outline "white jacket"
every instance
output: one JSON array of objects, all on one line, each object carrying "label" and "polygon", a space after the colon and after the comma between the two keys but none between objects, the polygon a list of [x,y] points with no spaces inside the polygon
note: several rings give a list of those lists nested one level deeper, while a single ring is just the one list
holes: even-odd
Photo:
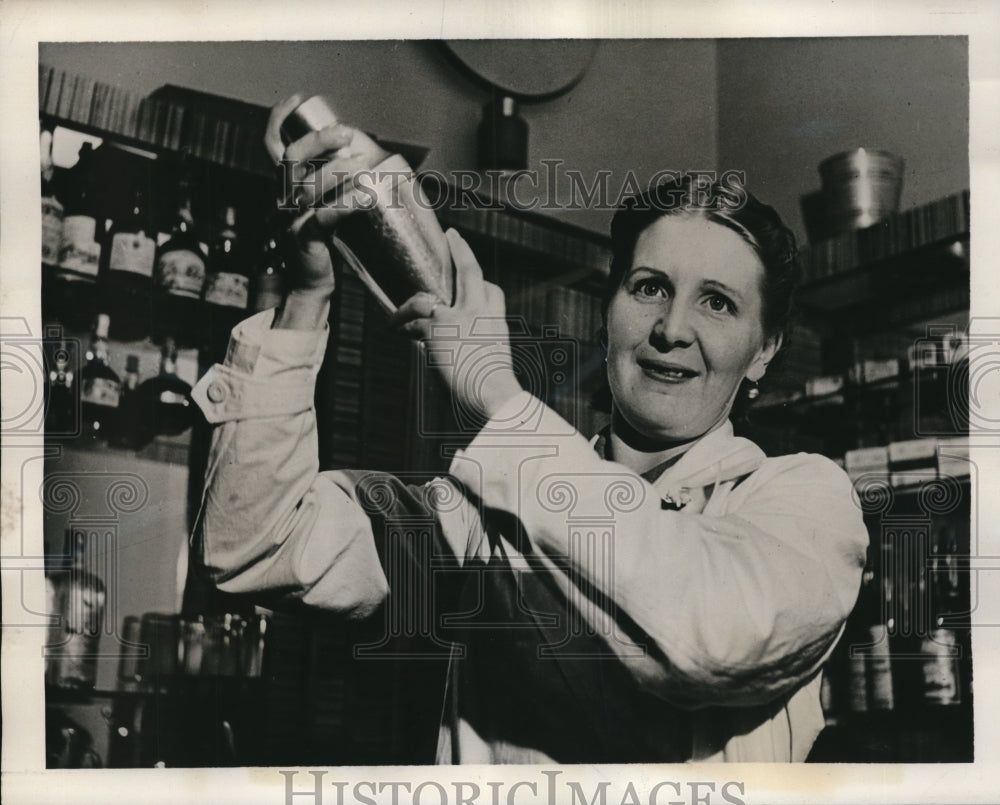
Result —
[{"label": "white jacket", "polygon": [[[266,310],[235,327],[226,362],[211,369],[196,387],[193,396],[215,428],[204,499],[194,537],[195,552],[219,587],[228,592],[273,592],[352,617],[365,617],[385,600],[393,572],[376,549],[373,511],[398,505],[400,493],[422,497],[438,545],[452,554],[451,566],[474,567],[501,556],[512,588],[526,594],[517,607],[543,632],[567,635],[527,651],[520,625],[494,632],[489,649],[512,645],[503,673],[519,678],[509,709],[542,712],[550,700],[573,733],[579,709],[558,702],[584,694],[583,710],[594,708],[596,732],[621,730],[619,739],[640,741],[642,757],[593,757],[598,760],[648,760],[665,746],[663,760],[677,760],[671,742],[682,729],[691,731],[687,757],[694,760],[803,761],[823,725],[818,675],[856,601],[868,535],[847,476],[829,459],[804,453],[768,459],[754,443],[734,436],[729,422],[702,438],[651,484],[621,465],[601,459],[589,441],[527,392],[512,400],[453,461],[448,476],[421,488],[359,483],[359,473],[318,471],[313,391],[328,334],[270,329],[273,313]],[[557,724],[544,739],[504,725],[519,724],[504,710],[478,707],[473,698],[487,697],[500,678],[492,665],[468,662],[449,692],[459,700],[444,712],[438,753],[440,762],[565,762],[576,759],[572,735],[560,736]],[[564,686],[552,698],[532,699],[532,669]],[[488,525],[495,519],[521,524],[525,541]],[[532,612],[531,600],[562,601],[562,613]],[[473,589],[467,602],[490,595]]]}]

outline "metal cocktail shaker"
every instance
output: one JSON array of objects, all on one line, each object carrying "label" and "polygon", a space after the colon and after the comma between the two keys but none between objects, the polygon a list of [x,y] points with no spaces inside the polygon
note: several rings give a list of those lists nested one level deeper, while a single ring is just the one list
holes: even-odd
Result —
[{"label": "metal cocktail shaker", "polygon": [[[446,238],[408,163],[398,154],[389,155],[362,132],[356,131],[350,150],[380,161],[369,170],[360,172],[349,186],[342,188],[335,202],[338,206],[351,205],[356,210],[338,222],[332,244],[383,306],[391,312],[417,291],[431,292],[450,306],[453,298],[453,272]],[[293,110],[282,124],[281,133],[286,143],[338,122],[332,107],[324,96],[312,96]]]}]

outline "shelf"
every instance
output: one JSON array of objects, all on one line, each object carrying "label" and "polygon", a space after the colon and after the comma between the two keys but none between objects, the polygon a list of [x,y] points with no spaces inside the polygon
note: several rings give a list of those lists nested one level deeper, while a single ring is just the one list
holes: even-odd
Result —
[{"label": "shelf", "polygon": [[970,226],[969,206],[970,196],[967,190],[892,215],[865,228],[852,230],[810,245],[803,249],[801,256],[805,285],[815,285],[872,264],[909,256],[944,243],[968,241]]},{"label": "shelf", "polygon": [[919,438],[963,434],[963,426],[947,403],[948,382],[958,371],[955,364],[920,368],[865,383],[845,382],[840,389],[823,395],[798,397],[752,407],[748,414],[749,427],[793,430],[800,436],[823,438],[834,436],[845,442],[822,452],[840,458],[845,450]]},{"label": "shelf", "polygon": [[833,331],[846,332],[884,331],[898,326],[968,308],[969,291],[969,192],[963,191],[894,215],[869,227],[849,232],[804,248],[801,256],[804,280],[797,296],[798,303],[816,322]]},{"label": "shelf", "polygon": [[[275,169],[264,147],[264,137],[269,111],[267,107],[172,85],[163,86],[147,97],[141,97],[123,88],[73,73],[39,64],[39,112],[43,119],[96,136],[113,138],[117,142],[161,155],[182,153],[228,169],[273,181]],[[381,140],[375,137],[390,152],[403,154],[412,165],[418,166],[428,151],[418,146]]]},{"label": "shelf", "polygon": [[[157,436],[149,443],[138,449],[117,448],[104,442],[79,439],[47,439],[46,444],[81,454],[101,455],[108,459],[108,466],[118,466],[125,468],[138,459],[180,466],[187,468],[189,463],[191,429],[177,436]],[[55,456],[50,461],[56,461]]]},{"label": "shelf", "polygon": [[603,281],[608,273],[611,254],[609,238],[536,212],[522,210],[486,196],[463,193],[434,173],[420,175],[421,184],[429,200],[442,199],[446,201],[435,209],[443,227],[451,226],[473,235],[485,238],[489,243],[515,247],[527,253],[541,255],[563,264],[581,269],[580,276],[573,281],[589,280],[589,289],[599,293],[603,292]]},{"label": "shelf", "polygon": [[863,396],[881,391],[898,391],[905,382],[910,381],[920,384],[927,384],[939,381],[934,373],[939,367],[932,369],[924,369],[919,376],[908,373],[895,375],[864,383],[845,383],[840,389],[826,394],[810,396],[804,395],[771,404],[756,404],[752,410],[753,414],[767,418],[804,412],[819,408],[844,405],[846,396]]},{"label": "shelf", "polygon": [[965,239],[939,243],[824,278],[803,286],[796,297],[799,306],[828,327],[857,332],[885,330],[968,308],[970,273]]},{"label": "shelf", "polygon": [[120,689],[87,689],[63,688],[46,684],[45,689],[46,704],[55,706],[85,704],[100,700],[116,701],[121,700],[130,701],[136,699],[171,696],[196,691],[217,689],[248,690],[256,689],[264,683],[261,677],[201,674],[202,675],[174,675],[164,679],[159,685],[141,689],[126,690]]}]

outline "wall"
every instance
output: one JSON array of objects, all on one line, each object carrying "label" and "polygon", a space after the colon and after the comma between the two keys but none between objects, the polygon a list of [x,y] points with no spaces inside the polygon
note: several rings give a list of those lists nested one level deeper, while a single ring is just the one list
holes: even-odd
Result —
[{"label": "wall", "polygon": [[[326,92],[336,99],[340,117],[384,137],[429,146],[432,150],[423,167],[440,171],[475,168],[475,135],[487,94],[457,72],[431,43],[394,41],[350,42],[131,43],[52,43],[40,45],[40,61],[146,93],[168,82],[269,106],[296,91]],[[611,170],[612,201],[630,168],[644,181],[661,167],[712,169],[716,156],[715,43],[710,41],[618,40],[602,42],[587,76],[569,93],[553,101],[523,106],[521,113],[530,126],[529,167],[538,167],[542,159],[558,159],[589,176],[601,168]],[[569,210],[550,213],[582,226],[606,233],[611,213],[607,210]]]},{"label": "wall", "polygon": [[[890,150],[907,159],[902,207],[917,205],[969,186],[967,40],[958,36],[840,39],[620,40],[602,41],[588,74],[570,93],[553,101],[521,107],[530,128],[529,163],[538,168],[542,159],[557,159],[590,177],[599,169],[610,169],[612,197],[631,168],[642,181],[659,169],[746,169],[751,187],[781,211],[799,236],[805,237],[798,198],[820,185],[816,167],[824,157],[861,145]],[[51,43],[40,46],[40,60],[147,93],[168,82],[268,105],[297,90],[326,91],[335,97],[343,118],[389,138],[431,146],[425,167],[436,171],[475,167],[475,133],[486,94],[454,70],[428,42],[347,42],[133,43]],[[549,213],[597,231],[607,231],[607,210],[569,210]]]},{"label": "wall", "polygon": [[121,513],[116,519],[117,549],[114,558],[118,575],[114,580],[101,573],[108,592],[100,652],[105,655],[98,660],[98,689],[115,689],[120,647],[115,637],[107,633],[113,623],[120,630],[124,616],[140,616],[147,612],[178,612],[180,603],[180,584],[186,564],[187,522],[187,466],[143,459],[125,451],[64,448],[59,456],[46,462],[46,476],[64,475],[77,491],[80,503],[72,512],[66,512],[46,506],[44,533],[47,554],[54,555],[63,552],[66,529],[73,524],[82,525],[87,517],[114,515],[116,511],[106,503],[113,483],[131,475],[138,475],[148,494],[146,503],[135,512]]},{"label": "wall", "polygon": [[963,37],[902,37],[898,38],[727,40],[718,43],[718,150],[720,167],[746,170],[750,189],[781,212],[800,238],[806,236],[799,204],[802,195],[819,188],[818,163],[827,156],[860,146],[888,150],[901,156],[907,161],[900,207],[905,208],[925,203],[969,187],[968,142],[968,80],[967,39]]}]

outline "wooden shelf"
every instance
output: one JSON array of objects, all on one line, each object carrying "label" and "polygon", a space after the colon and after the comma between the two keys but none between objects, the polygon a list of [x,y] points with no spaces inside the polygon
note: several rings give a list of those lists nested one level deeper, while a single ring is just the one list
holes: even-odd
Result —
[{"label": "wooden shelf", "polygon": [[856,333],[882,331],[968,308],[970,275],[966,239],[957,239],[938,243],[822,278],[802,287],[797,296],[799,306],[822,325]]},{"label": "wooden shelf", "polygon": [[804,281],[797,295],[797,302],[814,323],[827,330],[854,334],[886,330],[969,308],[969,193],[964,191],[894,215],[867,228],[853,231],[809,246],[801,253]]}]

